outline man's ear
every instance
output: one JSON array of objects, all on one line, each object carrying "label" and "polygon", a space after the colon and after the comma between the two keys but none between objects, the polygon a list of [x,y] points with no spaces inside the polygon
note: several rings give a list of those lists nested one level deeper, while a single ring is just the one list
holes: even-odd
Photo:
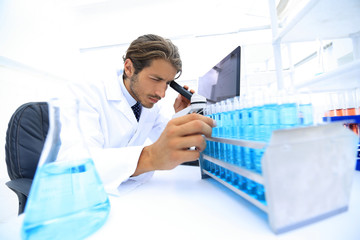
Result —
[{"label": "man's ear", "polygon": [[130,59],[126,59],[124,65],[124,71],[126,75],[126,76],[130,78],[134,73],[135,69],[134,69],[132,61]]}]

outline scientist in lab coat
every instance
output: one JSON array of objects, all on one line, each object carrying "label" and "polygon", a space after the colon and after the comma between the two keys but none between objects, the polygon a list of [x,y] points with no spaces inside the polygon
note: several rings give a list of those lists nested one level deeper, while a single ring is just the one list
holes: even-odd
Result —
[{"label": "scientist in lab coat", "polygon": [[[81,128],[98,172],[108,193],[117,195],[125,189],[129,190],[146,181],[150,178],[155,170],[170,170],[182,163],[195,160],[199,157],[199,152],[203,150],[206,145],[203,135],[210,137],[214,123],[212,119],[198,114],[191,114],[171,120],[170,121],[162,116],[156,103],[165,97],[165,92],[170,82],[180,76],[182,69],[182,63],[176,46],[169,40],[156,35],[149,34],[139,37],[131,43],[124,57],[124,69],[122,77],[80,85],[76,84],[70,86],[70,90],[80,101],[79,114]],[[174,105],[175,113],[189,106],[189,101],[180,95],[176,99]],[[138,121],[132,109],[138,102],[137,111],[140,115]],[[144,142],[148,137],[153,143],[145,147]],[[189,150],[191,146],[196,146],[196,150]]]}]

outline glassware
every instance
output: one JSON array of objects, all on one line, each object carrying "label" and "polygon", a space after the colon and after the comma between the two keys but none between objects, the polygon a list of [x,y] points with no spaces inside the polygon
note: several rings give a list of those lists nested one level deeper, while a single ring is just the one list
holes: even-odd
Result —
[{"label": "glassware", "polygon": [[25,209],[25,215],[21,233],[23,239],[81,239],[93,233],[104,224],[107,219],[110,209],[110,204],[108,198],[83,139],[79,124],[78,115],[78,102],[75,100],[64,100],[54,99],[49,102],[49,129]]},{"label": "glassware", "polygon": [[298,95],[298,99],[299,119],[299,124],[303,126],[310,126],[314,124],[313,109],[311,95],[310,93],[304,93]]}]

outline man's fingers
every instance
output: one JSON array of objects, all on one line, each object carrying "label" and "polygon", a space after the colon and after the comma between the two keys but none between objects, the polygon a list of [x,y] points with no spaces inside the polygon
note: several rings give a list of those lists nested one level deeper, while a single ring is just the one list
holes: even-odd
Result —
[{"label": "man's fingers", "polygon": [[195,135],[195,134],[200,135],[204,135],[207,137],[211,137],[212,131],[212,127],[200,120],[194,120],[189,122],[188,122],[179,126],[178,127],[178,136],[182,136]]},{"label": "man's fingers", "polygon": [[202,121],[211,127],[215,127],[216,126],[216,122],[212,119],[208,117],[199,114],[195,114],[196,113],[192,114],[188,114],[184,116],[173,119],[169,122],[171,122],[176,125],[179,126],[183,124],[187,123],[191,121],[197,120],[201,120]]},{"label": "man's fingers", "polygon": [[189,151],[185,150],[181,152],[181,162],[177,163],[180,164],[186,162],[193,161],[199,159],[200,154],[199,151]]},{"label": "man's fingers", "polygon": [[197,148],[195,149],[201,152],[202,151],[206,148],[206,142],[203,136],[201,135],[190,135],[192,136],[187,136],[180,139],[182,140],[178,142],[177,145],[178,148],[184,150],[188,150],[192,147],[193,147]]},{"label": "man's fingers", "polygon": [[191,92],[191,93],[195,93],[195,90],[191,89],[190,91],[189,88],[187,85],[182,86],[187,90]]}]

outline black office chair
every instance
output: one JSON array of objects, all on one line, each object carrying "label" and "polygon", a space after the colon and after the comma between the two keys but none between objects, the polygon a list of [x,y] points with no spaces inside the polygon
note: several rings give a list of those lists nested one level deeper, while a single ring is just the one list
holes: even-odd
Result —
[{"label": "black office chair", "polygon": [[49,127],[48,106],[46,102],[31,102],[22,105],[14,112],[9,122],[7,131],[5,148],[7,169],[11,181],[7,182],[6,185],[17,194],[19,201],[19,209],[18,214],[23,213],[34,175],[36,170]]}]

